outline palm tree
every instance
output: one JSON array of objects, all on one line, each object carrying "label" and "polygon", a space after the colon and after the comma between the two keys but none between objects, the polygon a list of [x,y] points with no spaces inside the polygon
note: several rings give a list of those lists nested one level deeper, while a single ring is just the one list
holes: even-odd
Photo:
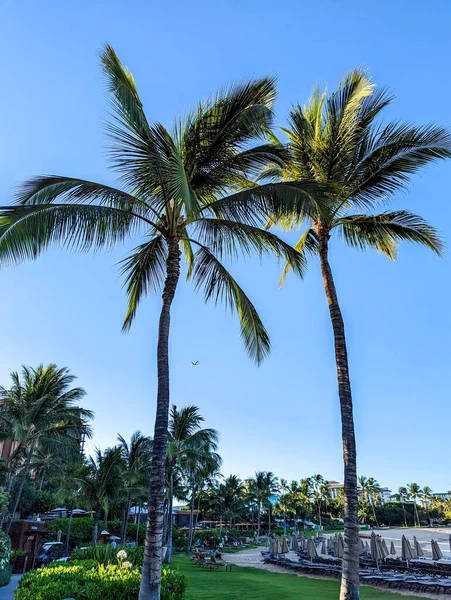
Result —
[{"label": "palm tree", "polygon": [[418,512],[417,502],[422,495],[422,491],[417,483],[410,483],[407,487],[407,494],[408,498],[413,500],[414,506],[414,513],[416,517],[417,523],[419,527],[421,526]]},{"label": "palm tree", "polygon": [[130,505],[132,501],[142,496],[147,487],[148,473],[150,467],[151,445],[151,439],[143,435],[139,430],[133,433],[129,443],[120,435],[118,435],[119,446],[122,459],[122,467],[123,491],[125,491],[125,506],[121,534],[122,543],[125,543]]},{"label": "palm tree", "polygon": [[108,129],[112,142],[112,166],[120,175],[120,189],[78,178],[54,176],[35,178],[24,185],[13,206],[4,208],[0,216],[0,259],[5,265],[36,257],[53,243],[80,250],[113,246],[140,233],[144,241],[121,263],[129,299],[124,329],[130,327],[142,297],[151,292],[162,292],[162,305],[158,328],[157,361],[157,402],[149,492],[149,511],[140,599],[159,600],[160,591],[164,510],[165,465],[170,398],[168,351],[171,307],[179,283],[182,252],[186,258],[188,278],[192,280],[196,290],[203,290],[205,301],[222,302],[238,313],[246,353],[259,364],[270,350],[269,337],[252,303],[221,261],[221,257],[234,258],[241,252],[273,253],[288,260],[298,272],[302,267],[302,259],[288,244],[261,228],[267,213],[295,206],[300,193],[295,185],[254,187],[247,184],[265,163],[281,164],[283,151],[269,143],[252,144],[254,140],[266,137],[273,116],[272,107],[276,90],[273,79],[263,78],[224,91],[211,100],[201,104],[183,120],[179,120],[171,133],[161,124],[151,124],[147,119],[132,75],[121,63],[111,46],[106,46],[100,57],[115,117]]},{"label": "palm tree", "polygon": [[268,516],[269,532],[270,534],[271,518],[271,504],[270,497],[278,492],[279,488],[278,481],[272,472],[266,471],[260,471],[255,473],[255,476],[249,480],[249,485],[250,497],[257,506],[257,535],[260,536],[261,526],[261,512],[264,507],[268,506]]},{"label": "palm tree", "polygon": [[89,456],[86,460],[85,464],[80,474],[80,484],[82,488],[82,493],[86,503],[93,509],[94,516],[92,542],[95,546],[99,538],[98,531],[101,509],[106,513],[108,509],[108,499],[113,496],[123,483],[122,474],[122,455],[120,446],[111,449],[107,449],[104,453],[97,448],[93,457]]},{"label": "palm tree", "polygon": [[314,502],[317,506],[319,526],[321,530],[322,528],[321,510],[323,501],[329,497],[329,485],[327,481],[319,474],[314,474],[310,479],[312,487],[313,493]]},{"label": "palm tree", "polygon": [[[203,466],[215,470],[219,467],[218,455],[216,453],[219,434],[215,429],[201,427],[204,420],[196,406],[190,406],[179,409],[173,404],[171,411],[169,425],[167,460],[167,469],[169,488],[167,539],[167,547],[166,562],[170,562],[172,551],[172,518],[174,471],[178,466],[182,468],[191,467],[200,472],[201,463],[213,453],[213,461]],[[189,538],[192,534],[191,527]]]},{"label": "palm tree", "polygon": [[429,519],[431,524],[432,524],[430,518],[431,520],[429,509],[430,504],[432,503],[433,499],[432,489],[428,486],[424,486],[421,492],[422,503],[426,510]]},{"label": "palm tree", "polygon": [[242,481],[236,475],[231,475],[222,482],[216,482],[210,490],[209,497],[209,503],[212,508],[214,513],[220,518],[220,532],[221,530],[223,521],[226,529],[231,521],[242,514],[245,509],[246,489]]},{"label": "palm tree", "polygon": [[406,528],[407,526],[407,522],[405,506],[405,501],[408,497],[407,487],[402,486],[398,488],[398,492],[399,498],[402,504],[403,511],[404,517],[404,522]]},{"label": "palm tree", "polygon": [[377,517],[375,510],[375,496],[379,493],[380,489],[379,483],[372,477],[367,478],[364,476],[360,476],[358,479],[358,485],[362,493],[364,500],[368,502],[371,505],[374,519],[377,527],[378,525]]},{"label": "palm tree", "polygon": [[360,249],[374,249],[394,260],[399,241],[419,242],[440,255],[442,243],[436,231],[420,217],[404,210],[371,212],[407,186],[410,176],[435,159],[451,157],[451,136],[448,130],[432,125],[419,127],[394,122],[383,125],[377,122],[377,117],[392,99],[384,89],[376,88],[364,72],[355,69],[343,79],[337,91],[329,96],[316,88],[306,106],[297,106],[290,112],[289,127],[283,130],[288,137],[286,149],[290,157],[284,168],[274,167],[263,170],[262,181],[311,184],[318,186],[311,197],[305,196],[302,208],[290,217],[280,220],[274,218],[270,221],[288,229],[297,228],[305,222],[306,228],[295,247],[304,257],[318,257],[333,330],[342,427],[345,490],[343,575],[340,596],[341,600],[356,600],[359,596],[359,543],[358,534],[356,453],[353,408],[344,323],[329,259],[331,237],[334,233],[349,246]]},{"label": "palm tree", "polygon": [[7,528],[8,533],[20,502],[25,483],[28,477],[34,454],[41,449],[51,447],[54,453],[66,451],[69,439],[75,444],[84,430],[90,437],[91,431],[86,422],[93,417],[93,413],[74,404],[86,395],[82,388],[70,388],[76,376],[71,375],[67,368],[58,368],[53,363],[45,367],[41,365],[35,369],[23,366],[21,373],[13,372],[11,376],[13,383],[11,389],[0,388],[0,398],[2,402],[0,409],[0,438],[13,440],[18,443],[17,453],[21,448],[25,461],[22,467],[21,476],[13,504],[12,515]]}]

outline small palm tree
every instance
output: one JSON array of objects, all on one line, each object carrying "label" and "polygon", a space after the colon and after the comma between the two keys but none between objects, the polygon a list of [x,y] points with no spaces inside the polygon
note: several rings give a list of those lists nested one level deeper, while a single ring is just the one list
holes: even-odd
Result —
[{"label": "small palm tree", "polygon": [[150,476],[149,513],[140,596],[140,600],[158,600],[160,596],[167,435],[170,400],[169,383],[169,340],[171,307],[179,284],[182,252],[186,260],[187,277],[193,281],[196,290],[203,290],[205,301],[224,302],[228,308],[238,313],[244,345],[251,358],[259,364],[270,350],[269,337],[253,304],[221,261],[253,252],[261,254],[273,253],[288,260],[298,272],[302,268],[302,259],[288,244],[261,228],[267,213],[293,205],[300,192],[293,184],[282,188],[269,184],[255,188],[247,184],[265,163],[280,164],[283,151],[269,143],[252,144],[266,136],[273,117],[272,106],[276,93],[274,81],[266,77],[224,91],[210,101],[201,104],[183,120],[179,120],[171,133],[163,125],[150,123],[146,116],[132,75],[121,63],[113,49],[108,45],[100,56],[115,117],[108,129],[113,145],[111,152],[113,168],[120,173],[120,189],[74,177],[39,177],[26,183],[18,195],[14,206],[5,208],[0,216],[0,260],[4,265],[34,258],[53,243],[81,250],[114,246],[140,234],[143,240],[121,264],[128,296],[128,308],[123,328],[130,328],[141,299],[148,293],[162,292],[162,305],[158,328],[157,363],[157,405]]},{"label": "small palm tree", "polygon": [[[68,446],[68,440],[77,443],[84,430],[89,437],[92,433],[86,422],[94,417],[91,411],[78,407],[75,403],[81,400],[85,394],[83,388],[72,388],[71,385],[75,378],[67,368],[58,368],[53,363],[45,367],[41,365],[35,369],[23,366],[21,373],[15,372],[11,374],[13,384],[10,389],[0,388],[0,439],[14,440],[18,445],[17,452],[22,449],[25,460],[21,472],[21,477],[13,504],[12,517],[17,511],[24,487],[29,474],[35,452],[50,447],[56,452],[64,452]],[[13,519],[10,519],[7,530],[9,531]]]},{"label": "small palm tree", "polygon": [[[167,534],[167,547],[166,562],[170,562],[172,551],[172,515],[173,501],[174,473],[177,467],[184,468],[194,467],[193,472],[207,476],[210,471],[216,471],[220,462],[216,453],[219,434],[215,429],[201,427],[204,420],[197,406],[190,406],[179,409],[173,404],[171,411],[169,425],[167,460],[167,471],[169,486],[168,519]],[[192,528],[190,528],[189,539],[192,534]],[[210,457],[214,460],[204,461]],[[208,473],[204,474],[206,468]],[[195,509],[192,504],[192,511]]]},{"label": "small palm tree", "polygon": [[398,492],[399,498],[402,504],[404,517],[404,522],[406,528],[407,526],[407,520],[405,506],[405,501],[408,497],[408,494],[407,489],[405,486],[401,486],[400,488],[399,486]]},{"label": "small palm tree", "polygon": [[261,526],[261,512],[263,508],[268,507],[268,519],[269,529],[268,533],[270,533],[271,521],[271,504],[270,497],[278,492],[279,488],[278,480],[271,471],[260,471],[255,473],[255,476],[249,480],[250,499],[257,504],[257,535],[260,536]]},{"label": "small palm tree", "polygon": [[126,540],[127,526],[131,502],[143,496],[147,488],[148,472],[150,467],[151,449],[151,439],[143,435],[139,430],[133,433],[129,443],[119,434],[118,439],[122,462],[123,474],[122,472],[123,485],[122,489],[125,494],[125,505],[124,516],[121,531],[121,539],[124,544]]},{"label": "small palm tree", "polygon": [[310,478],[313,492],[313,500],[317,507],[319,527],[322,529],[321,511],[323,501],[328,497],[329,489],[328,483],[324,480],[323,476],[319,474],[315,474]]},{"label": "small palm tree", "polygon": [[375,508],[375,501],[376,495],[380,494],[380,486],[378,482],[372,477],[367,478],[364,476],[360,476],[358,479],[358,485],[362,493],[364,500],[368,502],[371,505],[374,519],[377,527],[378,523]]},{"label": "small palm tree", "polygon": [[407,487],[407,492],[408,498],[413,500],[414,506],[414,511],[416,518],[417,524],[419,527],[421,526],[418,511],[417,503],[419,499],[420,499],[422,495],[422,491],[417,483],[410,483]]},{"label": "small palm tree", "polygon": [[[392,259],[396,259],[398,242],[405,241],[422,244],[440,256],[443,245],[435,229],[418,216],[404,210],[372,212],[407,186],[411,175],[435,160],[451,157],[451,134],[447,129],[431,125],[421,127],[393,122],[382,126],[376,119],[393,98],[383,89],[377,89],[364,72],[355,70],[345,77],[336,91],[330,95],[315,88],[307,106],[297,106],[290,112],[289,127],[283,130],[288,137],[287,151],[290,157],[283,168],[269,166],[261,177],[273,182],[315,184],[317,189],[304,199],[302,207],[289,218],[270,221],[288,229],[307,226],[295,247],[305,258],[318,256],[333,330],[343,439],[345,508],[344,521],[344,549],[341,593],[340,600],[356,600],[359,596],[359,542],[358,535],[356,449],[351,388],[344,322],[330,263],[331,237],[335,234],[348,246],[362,250],[375,250]],[[281,279],[290,268],[288,264]]]},{"label": "small palm tree", "polygon": [[94,516],[92,538],[92,542],[95,546],[99,538],[98,531],[99,522],[102,509],[107,513],[108,508],[108,499],[114,496],[116,492],[121,486],[123,482],[122,458],[120,446],[112,449],[108,449],[103,453],[97,448],[93,457],[89,456],[86,460],[85,464],[79,475],[79,479],[85,501],[93,510]]}]

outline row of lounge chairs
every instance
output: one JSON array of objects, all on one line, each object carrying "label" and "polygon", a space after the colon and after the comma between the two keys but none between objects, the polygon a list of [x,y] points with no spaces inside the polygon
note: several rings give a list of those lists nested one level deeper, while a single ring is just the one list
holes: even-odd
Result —
[{"label": "row of lounge chairs", "polygon": [[191,561],[192,560],[200,567],[206,567],[209,571],[218,570],[224,568],[226,572],[232,572],[232,564],[227,563],[221,559],[221,560],[215,558],[213,555],[209,556],[202,552],[195,551],[191,557]]}]

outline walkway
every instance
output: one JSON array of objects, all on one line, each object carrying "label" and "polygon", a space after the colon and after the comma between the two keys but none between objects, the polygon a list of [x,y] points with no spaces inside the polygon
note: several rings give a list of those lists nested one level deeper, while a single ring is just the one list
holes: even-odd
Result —
[{"label": "walkway", "polygon": [[14,590],[17,588],[21,575],[12,575],[10,583],[7,587],[0,588],[0,600],[14,600]]}]

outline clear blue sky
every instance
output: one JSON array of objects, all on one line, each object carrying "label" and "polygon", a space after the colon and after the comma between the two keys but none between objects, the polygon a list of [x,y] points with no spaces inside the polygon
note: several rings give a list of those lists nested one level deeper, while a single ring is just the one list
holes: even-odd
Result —
[{"label": "clear blue sky", "polygon": [[[264,74],[278,75],[277,123],[283,125],[290,104],[305,101],[315,81],[335,86],[341,73],[355,66],[367,66],[376,83],[392,87],[398,97],[385,116],[423,123],[432,121],[450,125],[449,33],[451,6],[446,0],[381,2],[325,1],[321,2],[250,0],[242,2],[117,0],[68,2],[37,0],[0,0],[0,55],[2,79],[0,98],[0,204],[8,203],[15,185],[31,175],[53,173],[113,182],[105,160],[105,140],[101,125],[108,111],[96,53],[108,41],[134,73],[149,118],[169,125],[175,116],[226,83]],[[255,302],[272,337],[273,353],[260,370],[248,361],[241,347],[237,322],[220,308],[205,305],[188,284],[180,287],[174,308],[171,350],[172,401],[179,405],[198,404],[209,425],[220,430],[225,474],[251,475],[255,470],[272,470],[280,477],[299,478],[318,472],[330,479],[342,480],[341,438],[331,330],[317,264],[313,264],[303,283],[292,277],[281,291],[277,288],[280,266],[272,260],[234,265],[234,273]],[[394,489],[413,480],[439,491],[451,488],[451,474],[448,463],[451,418],[450,283],[450,254],[441,260],[421,248],[403,246],[397,264],[379,256],[344,249],[334,242],[331,257],[347,327],[357,429],[359,471]],[[115,265],[128,248],[105,254],[75,255],[55,250],[35,262],[1,272],[0,383],[9,385],[9,371],[46,361],[69,366],[89,393],[84,403],[96,412],[94,444],[103,447],[113,444],[118,432],[127,437],[137,428],[152,434],[155,405],[155,351],[159,298],[145,300],[132,331],[126,336],[120,332],[126,303]],[[447,241],[451,240],[450,165],[443,163],[424,171],[394,205],[417,211],[438,227]]]}]

